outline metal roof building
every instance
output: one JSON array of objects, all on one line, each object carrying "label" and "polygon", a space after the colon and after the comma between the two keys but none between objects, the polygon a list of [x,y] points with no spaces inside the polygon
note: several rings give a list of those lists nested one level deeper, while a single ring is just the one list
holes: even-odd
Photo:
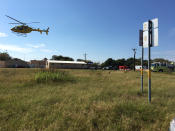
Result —
[{"label": "metal roof building", "polygon": [[51,60],[47,60],[46,64],[46,68],[50,69],[48,68],[62,69],[86,69],[87,67],[87,63],[85,62],[71,61],[63,61]]}]

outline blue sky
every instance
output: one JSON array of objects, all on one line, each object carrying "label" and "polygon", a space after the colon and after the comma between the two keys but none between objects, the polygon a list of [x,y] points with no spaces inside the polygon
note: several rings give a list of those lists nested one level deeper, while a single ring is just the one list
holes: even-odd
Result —
[{"label": "blue sky", "polygon": [[[84,59],[83,53],[88,53],[87,58],[96,62],[102,62],[109,58],[117,59],[122,58],[128,58],[133,56],[132,48],[136,48],[137,52],[136,56],[138,59],[141,55],[141,50],[138,44],[138,35],[139,29],[142,29],[142,23],[149,19],[158,18],[159,20],[159,47],[152,47],[151,58],[161,57],[175,61],[175,0],[169,0],[165,1],[161,0],[1,0],[0,9],[0,52],[7,50],[11,56],[27,60],[36,59],[43,59],[44,57],[51,58],[52,55],[58,55],[69,56],[75,59],[79,58]],[[23,22],[39,21],[39,24],[31,24],[31,27],[43,29],[50,27],[50,31],[48,36],[43,33],[42,35],[38,32],[33,32],[27,35],[27,37],[17,36],[16,34],[12,33],[10,29],[14,26],[7,23],[14,22],[6,17],[4,15],[8,15],[17,19]],[[147,49],[145,49],[145,59],[147,59]]]}]

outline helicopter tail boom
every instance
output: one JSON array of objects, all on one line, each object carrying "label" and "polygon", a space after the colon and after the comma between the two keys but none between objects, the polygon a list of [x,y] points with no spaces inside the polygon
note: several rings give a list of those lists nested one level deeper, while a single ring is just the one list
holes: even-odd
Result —
[{"label": "helicopter tail boom", "polygon": [[39,34],[42,34],[42,32],[45,32],[47,36],[49,31],[49,26],[46,30],[40,30],[39,28],[37,29],[33,29],[33,31],[37,31],[41,33]]}]

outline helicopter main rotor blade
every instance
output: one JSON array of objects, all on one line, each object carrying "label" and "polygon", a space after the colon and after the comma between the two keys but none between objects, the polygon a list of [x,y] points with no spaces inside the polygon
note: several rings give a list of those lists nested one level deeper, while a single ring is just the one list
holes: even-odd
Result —
[{"label": "helicopter main rotor blade", "polygon": [[41,23],[39,22],[30,22],[33,23]]},{"label": "helicopter main rotor blade", "polygon": [[[39,22],[33,22],[29,23],[24,23],[27,24],[37,23],[41,23]],[[7,23],[10,24],[21,24],[19,23]]]},{"label": "helicopter main rotor blade", "polygon": [[31,22],[29,23],[24,23],[26,24],[30,24],[37,23],[41,23],[39,22]]},{"label": "helicopter main rotor blade", "polygon": [[21,24],[25,25],[26,23],[21,22],[7,15],[4,15],[7,17],[11,19],[20,23]]},{"label": "helicopter main rotor blade", "polygon": [[7,23],[10,24],[21,24],[19,23]]}]

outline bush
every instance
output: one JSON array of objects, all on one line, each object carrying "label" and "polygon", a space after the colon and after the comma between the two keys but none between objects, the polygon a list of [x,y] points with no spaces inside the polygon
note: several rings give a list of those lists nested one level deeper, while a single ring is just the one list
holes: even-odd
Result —
[{"label": "bush", "polygon": [[68,74],[68,73],[64,71],[50,70],[42,70],[40,71],[35,74],[35,80],[37,83],[41,83],[45,82],[43,83],[54,82],[63,82],[70,81],[74,81],[74,78]]}]

